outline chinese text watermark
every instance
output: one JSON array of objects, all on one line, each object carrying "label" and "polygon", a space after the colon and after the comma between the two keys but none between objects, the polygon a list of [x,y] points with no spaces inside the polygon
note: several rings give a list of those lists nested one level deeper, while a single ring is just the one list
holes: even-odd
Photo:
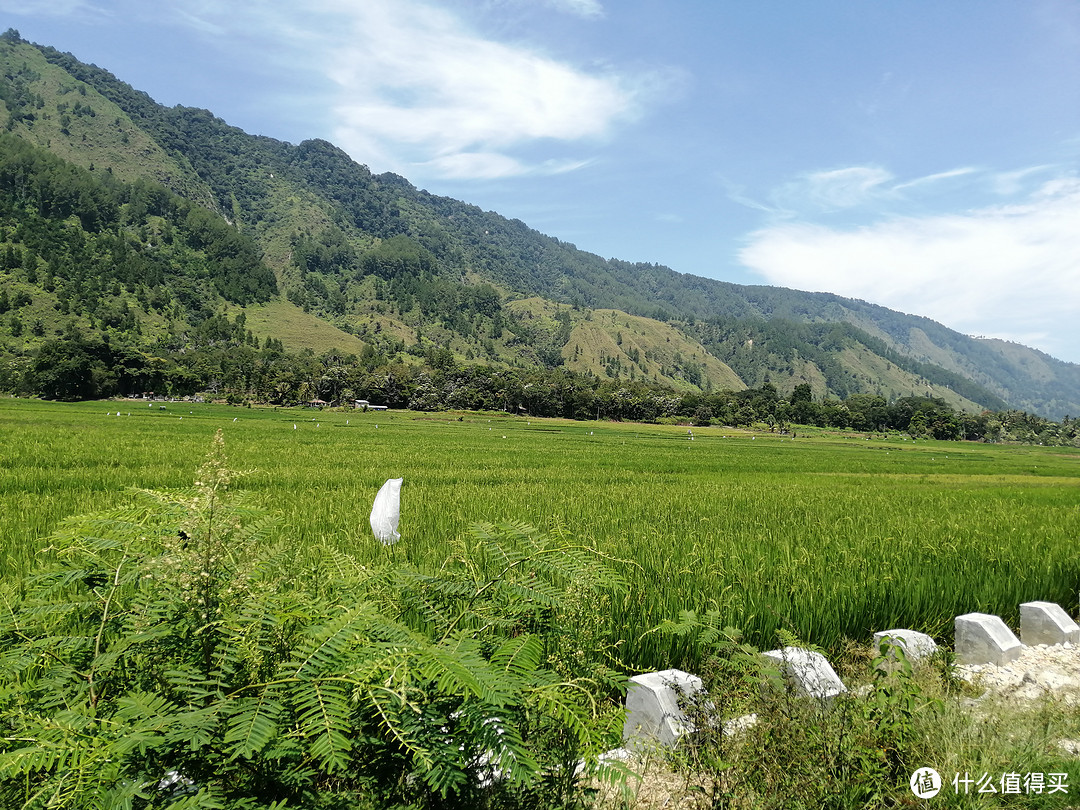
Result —
[{"label": "chinese text watermark", "polygon": [[[1016,772],[972,774],[966,772],[955,774],[950,782],[955,794],[1039,794],[1068,793],[1068,773]],[[909,782],[912,792],[916,797],[926,799],[936,796],[944,786],[942,776],[933,768],[922,767],[913,772]]]}]

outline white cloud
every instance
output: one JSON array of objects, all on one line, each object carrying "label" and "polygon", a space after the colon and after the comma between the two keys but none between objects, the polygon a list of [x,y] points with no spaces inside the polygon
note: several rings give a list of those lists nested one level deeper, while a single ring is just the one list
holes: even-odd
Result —
[{"label": "white cloud", "polygon": [[1069,360],[1080,361],[1080,326],[1076,322],[1080,301],[1080,179],[1063,177],[1047,184],[1020,204],[982,208],[964,213],[921,217],[893,217],[860,228],[840,229],[802,223],[781,224],[754,232],[738,256],[743,264],[758,272],[771,284],[809,290],[828,291],[927,316],[963,332],[1024,341]]},{"label": "white cloud", "polygon": [[335,140],[364,162],[387,162],[401,171],[412,165],[446,169],[450,176],[465,177],[471,165],[484,177],[518,174],[536,169],[510,154],[512,150],[548,139],[567,142],[606,138],[617,123],[635,117],[640,109],[633,83],[612,74],[590,73],[527,47],[498,42],[469,31],[456,17],[438,8],[407,0],[370,0],[354,7],[350,37],[333,51],[331,75],[340,87]]}]

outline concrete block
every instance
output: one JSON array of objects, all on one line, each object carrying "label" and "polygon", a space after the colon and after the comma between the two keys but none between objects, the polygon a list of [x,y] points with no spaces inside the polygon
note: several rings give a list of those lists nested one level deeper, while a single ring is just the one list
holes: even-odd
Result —
[{"label": "concrete block", "polygon": [[765,657],[771,660],[797,695],[819,698],[831,698],[848,691],[827,660],[822,654],[797,647],[784,647],[784,648],[763,653]]},{"label": "concrete block", "polygon": [[689,728],[689,724],[678,703],[681,694],[689,696],[701,691],[703,687],[701,678],[676,669],[670,669],[631,677],[626,699],[627,716],[624,723],[623,740],[626,747],[638,748],[657,743],[668,748],[674,747],[679,739]]},{"label": "concrete block", "polygon": [[977,665],[990,664],[1001,666],[1015,660],[1020,654],[1022,647],[1021,643],[999,617],[980,613],[970,613],[955,618],[955,654],[957,663],[965,665]]},{"label": "concrete block", "polygon": [[1020,604],[1020,639],[1025,646],[1056,645],[1068,642],[1075,644],[1080,643],[1080,628],[1058,604],[1038,601]]},{"label": "concrete block", "polygon": [[879,651],[883,642],[887,642],[892,646],[897,646],[902,648],[907,659],[914,665],[933,656],[937,649],[937,645],[933,638],[926,634],[907,629],[895,629],[874,633],[874,651]]}]

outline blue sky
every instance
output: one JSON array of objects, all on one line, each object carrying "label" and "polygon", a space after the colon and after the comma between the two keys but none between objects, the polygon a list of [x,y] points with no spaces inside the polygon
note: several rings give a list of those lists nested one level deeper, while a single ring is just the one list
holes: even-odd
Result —
[{"label": "blue sky", "polygon": [[1080,5],[1072,0],[908,0],[901,2],[738,0],[296,0],[0,0],[5,26],[106,68],[162,103],[203,107],[249,132],[291,141],[320,137],[333,141],[376,172],[395,171],[420,187],[491,209],[602,256],[664,264],[678,271],[742,283],[831,291],[933,318],[959,331],[1014,340],[1080,363]]}]

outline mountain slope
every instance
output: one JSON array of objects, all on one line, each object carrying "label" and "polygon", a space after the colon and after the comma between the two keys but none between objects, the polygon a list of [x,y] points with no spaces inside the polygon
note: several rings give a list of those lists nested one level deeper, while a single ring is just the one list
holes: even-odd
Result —
[{"label": "mountain slope", "polygon": [[[375,175],[327,141],[313,140],[296,145],[246,134],[204,110],[162,106],[102,69],[50,48],[29,44],[10,32],[0,38],[0,122],[11,134],[91,171],[127,181],[150,179],[220,215],[257,244],[285,300],[384,355],[420,358],[441,347],[463,362],[569,367],[615,378],[631,375],[672,385],[740,387],[772,380],[784,394],[806,381],[818,397],[867,393],[893,397],[930,393],[968,410],[1008,406],[1055,417],[1080,412],[1080,368],[1013,344],[969,338],[932,321],[831,294],[739,285],[681,274],[659,265],[604,259],[476,206],[423,192],[396,174]],[[597,325],[610,316],[638,324],[639,335],[624,349]],[[536,312],[511,302],[525,297],[547,300]],[[556,302],[568,313],[569,329],[553,320]],[[303,348],[304,330],[295,330],[292,348]],[[263,318],[257,326],[268,337],[274,326]],[[669,352],[671,340],[691,348]]]}]

